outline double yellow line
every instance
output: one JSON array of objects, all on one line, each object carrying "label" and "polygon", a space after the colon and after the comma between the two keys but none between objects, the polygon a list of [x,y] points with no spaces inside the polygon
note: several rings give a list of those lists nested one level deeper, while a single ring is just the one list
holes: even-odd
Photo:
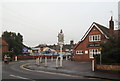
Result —
[{"label": "double yellow line", "polygon": [[57,75],[66,76],[73,77],[82,78],[86,78],[84,76],[80,76],[67,74],[61,73],[50,72],[38,70],[32,70],[24,67],[24,66],[29,65],[31,64],[29,63],[27,63],[22,65],[19,67],[25,70],[35,72],[39,72],[49,74]]}]

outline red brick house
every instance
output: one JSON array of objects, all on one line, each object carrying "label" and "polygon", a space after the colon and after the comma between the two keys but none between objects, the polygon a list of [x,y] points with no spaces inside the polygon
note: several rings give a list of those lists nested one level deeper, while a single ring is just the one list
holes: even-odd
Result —
[{"label": "red brick house", "polygon": [[74,48],[74,55],[75,53],[74,57],[76,61],[89,61],[94,58],[93,55],[96,54],[101,54],[101,49],[102,51],[101,44],[102,43],[107,41],[105,40],[109,40],[109,39],[112,35],[113,34],[117,31],[115,30],[114,29],[114,21],[112,20],[112,16],[111,19],[109,22],[109,28],[106,27],[99,24],[95,22],[92,23],[92,24],[85,34],[82,38],[81,41],[80,40]]},{"label": "red brick house", "polygon": [[8,51],[8,45],[6,41],[1,38],[0,39],[0,51],[4,52],[7,51]]},{"label": "red brick house", "polygon": [[0,39],[0,57],[2,57],[2,52],[4,52],[8,51],[8,45],[5,40],[4,41],[1,37]]}]

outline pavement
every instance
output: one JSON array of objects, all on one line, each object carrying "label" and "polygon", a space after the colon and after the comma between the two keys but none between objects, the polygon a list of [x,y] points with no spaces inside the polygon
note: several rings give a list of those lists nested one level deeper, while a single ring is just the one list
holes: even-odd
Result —
[{"label": "pavement", "polygon": [[27,64],[23,65],[23,67],[31,70],[35,70],[39,71],[39,70],[50,72],[61,73],[75,75],[87,77],[96,78],[106,79],[111,80],[115,80],[120,81],[120,73],[113,72],[95,71],[93,73],[91,66],[91,62],[78,62],[67,60],[64,59],[63,62],[63,66],[61,67],[56,68],[56,61],[55,59],[52,61],[49,59],[47,63],[47,66],[45,66],[45,61],[44,58],[42,63],[39,64],[41,65],[37,65],[35,60],[33,60],[29,63],[31,64]]}]

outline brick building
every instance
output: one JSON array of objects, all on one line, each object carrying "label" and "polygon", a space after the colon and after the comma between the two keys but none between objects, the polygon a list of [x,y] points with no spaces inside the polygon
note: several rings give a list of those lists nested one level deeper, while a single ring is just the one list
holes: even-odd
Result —
[{"label": "brick building", "polygon": [[106,27],[99,24],[95,22],[92,23],[92,24],[85,34],[82,38],[81,41],[80,40],[74,48],[74,50],[75,58],[73,58],[77,61],[89,61],[94,58],[93,55],[96,54],[101,54],[101,49],[102,51],[101,44],[102,43],[103,43],[107,41],[108,39],[109,41],[109,38],[113,36],[119,32],[118,30],[114,30],[114,22],[111,16],[111,20],[109,22],[109,28]]},{"label": "brick building", "polygon": [[2,52],[4,52],[8,51],[8,45],[5,40],[3,40],[0,36],[0,59],[2,56]]},{"label": "brick building", "polygon": [[0,51],[4,52],[7,51],[8,51],[8,45],[6,41],[1,38],[0,39]]},{"label": "brick building", "polygon": [[[64,44],[63,47],[63,52],[73,51],[73,49],[75,46],[76,45],[72,39],[69,44]],[[47,45],[41,44],[37,46],[34,48],[39,48],[48,47],[57,51],[58,53],[60,50],[60,48],[58,44],[57,45],[55,44],[51,45]]]}]

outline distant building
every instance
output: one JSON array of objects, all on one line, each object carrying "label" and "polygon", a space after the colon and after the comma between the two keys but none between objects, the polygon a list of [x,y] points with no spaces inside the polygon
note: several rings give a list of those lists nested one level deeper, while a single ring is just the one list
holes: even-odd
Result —
[{"label": "distant building", "polygon": [[102,43],[103,43],[110,39],[112,37],[117,36],[115,35],[120,36],[117,34],[120,34],[120,31],[118,30],[114,30],[114,22],[111,16],[111,20],[109,22],[109,28],[106,27],[99,24],[95,22],[92,23],[92,24],[85,34],[82,38],[81,41],[80,40],[74,48],[74,50],[75,58],[73,58],[77,61],[89,61],[94,58],[93,55],[96,54],[101,54],[101,49],[102,51],[101,44]]},{"label": "distant building", "polygon": [[29,47],[23,44],[22,47],[22,55],[30,55],[28,54],[32,53],[32,49]]},{"label": "distant building", "polygon": [[63,48],[62,51],[63,53],[68,52],[69,52],[73,53],[73,49],[76,44],[75,45],[73,40],[71,40],[69,44],[64,44],[64,34],[61,28],[60,33],[58,33],[58,43],[57,44],[49,45],[45,44],[41,44],[35,47],[36,48],[40,48],[41,50],[45,47],[48,47],[55,50],[59,53],[60,51],[60,46],[58,45],[63,44]]},{"label": "distant building", "polygon": [[[76,44],[75,45],[73,39],[72,41],[71,39],[70,44],[64,44],[63,47],[63,52],[71,52],[69,51],[73,52],[73,49]],[[57,51],[58,52],[60,52],[60,48],[59,45],[54,44],[52,45],[47,45],[41,44],[35,47],[36,48],[40,48],[41,49],[45,47],[48,47]]]}]

